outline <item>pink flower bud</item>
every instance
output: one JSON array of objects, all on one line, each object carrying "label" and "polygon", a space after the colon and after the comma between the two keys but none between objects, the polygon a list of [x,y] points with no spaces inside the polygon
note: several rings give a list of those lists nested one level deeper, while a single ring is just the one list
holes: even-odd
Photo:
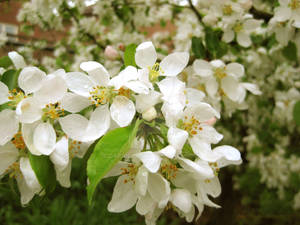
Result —
[{"label": "pink flower bud", "polygon": [[204,122],[206,124],[212,126],[216,123],[216,118],[214,117]]},{"label": "pink flower bud", "polygon": [[118,50],[115,50],[112,46],[108,45],[105,49],[104,54],[108,59],[113,60],[117,59],[119,55],[117,51]]}]

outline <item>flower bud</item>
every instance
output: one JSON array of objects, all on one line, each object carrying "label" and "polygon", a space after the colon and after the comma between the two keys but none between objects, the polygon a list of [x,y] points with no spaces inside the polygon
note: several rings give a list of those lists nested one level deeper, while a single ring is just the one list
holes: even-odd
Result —
[{"label": "flower bud", "polygon": [[108,59],[113,60],[117,59],[119,55],[118,53],[112,46],[108,45],[105,49],[104,54]]},{"label": "flower bud", "polygon": [[146,120],[146,121],[150,121],[156,118],[157,117],[157,113],[155,108],[152,106],[152,107],[142,113],[142,118]]}]

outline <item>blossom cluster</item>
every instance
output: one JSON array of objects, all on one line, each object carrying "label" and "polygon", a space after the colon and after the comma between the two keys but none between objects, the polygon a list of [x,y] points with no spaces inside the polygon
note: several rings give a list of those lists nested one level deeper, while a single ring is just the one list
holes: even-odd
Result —
[{"label": "blossom cluster", "polygon": [[[217,197],[222,192],[218,176],[220,169],[231,164],[238,164],[242,162],[240,152],[234,147],[223,145],[213,148],[211,144],[216,144],[224,137],[213,126],[220,113],[207,103],[203,101],[204,93],[197,89],[188,86],[177,77],[189,63],[189,54],[185,52],[176,52],[170,54],[160,61],[157,60],[157,54],[152,42],[143,42],[136,48],[135,59],[137,67],[129,65],[112,78],[103,65],[94,61],[81,62],[80,67],[84,72],[66,72],[60,69],[48,75],[37,67],[25,65],[23,57],[15,52],[8,53],[16,67],[20,69],[17,88],[11,90],[1,81],[1,104],[7,103],[7,107],[0,112],[1,123],[0,132],[1,176],[7,175],[16,179],[21,195],[21,203],[26,204],[37,194],[44,194],[45,190],[38,179],[32,157],[40,156],[48,156],[55,169],[57,181],[64,187],[70,187],[71,162],[73,157],[83,157],[89,146],[111,130],[129,126],[138,119],[142,119],[132,146],[126,154],[104,177],[119,176],[107,209],[112,212],[122,212],[136,205],[137,212],[145,216],[146,224],[153,224],[166,207],[172,208],[189,222],[194,219],[197,207],[199,218],[205,205],[212,207],[220,207],[210,200],[208,196]],[[221,74],[230,76],[230,70],[226,69]],[[219,73],[220,68],[210,68],[215,73]],[[197,69],[207,69],[204,64]]]}]

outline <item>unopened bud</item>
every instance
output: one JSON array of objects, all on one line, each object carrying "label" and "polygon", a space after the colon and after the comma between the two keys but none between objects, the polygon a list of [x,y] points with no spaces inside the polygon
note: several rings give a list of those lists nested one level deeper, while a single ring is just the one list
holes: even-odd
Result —
[{"label": "unopened bud", "polygon": [[155,108],[152,106],[152,107],[142,113],[143,120],[144,118],[146,121],[150,121],[156,118],[157,117],[157,113]]},{"label": "unopened bud", "polygon": [[104,54],[108,59],[113,60],[117,59],[119,55],[119,54],[112,46],[108,45],[105,49]]},{"label": "unopened bud", "polygon": [[125,51],[125,45],[122,43],[121,42],[118,46],[119,50],[124,51]]}]

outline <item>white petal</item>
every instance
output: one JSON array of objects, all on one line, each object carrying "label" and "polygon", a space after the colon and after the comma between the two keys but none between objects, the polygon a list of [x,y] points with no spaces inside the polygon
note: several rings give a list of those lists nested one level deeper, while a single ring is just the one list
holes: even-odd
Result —
[{"label": "white petal", "polygon": [[234,77],[240,77],[244,76],[245,71],[243,65],[242,65],[238,63],[231,63],[226,66],[226,72],[230,75]]},{"label": "white petal", "polygon": [[192,206],[192,198],[190,192],[184,189],[175,189],[174,191],[173,189],[170,200],[174,206],[175,206],[185,213],[187,213],[191,210]]},{"label": "white petal", "polygon": [[185,89],[185,83],[181,81],[176,77],[169,77],[157,83],[161,92],[163,95],[162,99],[167,102],[169,103],[178,105],[178,107],[184,107],[184,106],[186,102],[186,97],[184,93]]},{"label": "white petal", "polygon": [[175,157],[173,156],[175,156],[177,151],[176,150],[172,145],[169,145],[159,151],[158,152],[159,155],[162,155],[171,159]]},{"label": "white petal", "polygon": [[156,173],[150,173],[148,179],[148,191],[150,195],[158,204],[159,208],[164,208],[167,204],[170,197],[170,193],[171,191],[169,182],[161,175]]},{"label": "white petal", "polygon": [[149,194],[147,193],[148,194],[139,198],[137,203],[136,206],[136,211],[141,215],[145,215],[154,207],[155,203]]},{"label": "white petal", "polygon": [[18,187],[21,197],[21,202],[22,206],[23,206],[29,203],[34,196],[36,192],[35,191],[30,189],[26,183],[24,178],[21,174],[16,177]]},{"label": "white petal", "polygon": [[34,131],[33,138],[33,142],[38,151],[45,155],[50,155],[54,150],[56,142],[56,133],[53,127],[50,123],[40,123],[36,128]]},{"label": "white petal", "polygon": [[215,153],[218,157],[219,158],[217,162],[219,168],[224,167],[231,164],[237,165],[241,164],[242,161],[240,152],[235,148],[231,146],[225,145],[221,146],[219,146],[213,149],[214,155]]},{"label": "white petal", "polygon": [[246,31],[246,32],[250,33],[248,32],[252,32],[256,29],[261,25],[262,21],[254,19],[249,19],[245,21],[243,25],[243,27]]},{"label": "white petal", "polygon": [[91,115],[87,128],[87,130],[85,132],[85,138],[81,140],[86,142],[88,141],[92,141],[97,139],[104,135],[108,130],[110,126],[110,113],[108,107],[108,105],[104,105],[97,107]]},{"label": "white petal", "polygon": [[58,182],[59,182],[62,187],[70,188],[69,187],[71,186],[70,177],[72,166],[71,160],[63,170],[62,170],[55,165],[56,174],[56,178]]},{"label": "white petal", "polygon": [[186,108],[184,111],[184,115],[190,118],[193,116],[200,122],[204,122],[213,118],[214,117],[220,118],[220,114],[213,108],[208,104],[203,102],[199,102],[199,103],[189,108]]},{"label": "white petal", "polygon": [[58,76],[52,75],[48,75],[43,81],[40,89],[34,93],[34,95],[41,103],[46,104],[51,103],[53,104],[61,100],[63,97],[67,92],[67,85],[64,79]]},{"label": "white petal", "polygon": [[0,145],[4,145],[5,144],[12,139],[14,135],[18,132],[19,127],[19,123],[16,117],[15,111],[8,109],[6,109],[0,112],[0,122],[1,120],[0,127]]},{"label": "white petal", "polygon": [[21,89],[27,94],[32,93],[41,88],[42,82],[46,77],[46,73],[42,71],[36,67],[25,67],[20,73],[18,79],[18,84]]},{"label": "white petal", "polygon": [[148,181],[148,170],[143,166],[141,166],[138,170],[138,171],[135,178],[135,192],[141,196],[145,196],[147,191]]},{"label": "white petal", "polygon": [[234,34],[235,34],[233,30],[232,29],[229,29],[225,30],[225,31],[223,35],[222,40],[227,43],[231,42],[234,38]]},{"label": "white petal", "polygon": [[2,82],[0,80],[0,105],[5,103],[9,101],[8,96],[9,98],[9,90],[7,86]]},{"label": "white petal", "polygon": [[16,68],[16,69],[20,69],[26,67],[26,64],[24,60],[23,56],[18,53],[14,51],[11,52],[10,53],[9,51],[8,56],[11,60]]},{"label": "white petal", "polygon": [[101,86],[107,86],[109,81],[110,76],[108,72],[103,65],[97,62],[93,61],[87,61],[89,62],[84,62],[80,64],[80,68],[89,74],[90,78],[91,77],[95,83]]},{"label": "white petal", "polygon": [[116,89],[120,89],[122,86],[126,85],[127,82],[137,80],[139,75],[138,76],[138,72],[136,68],[132,66],[128,66],[123,70],[122,70],[118,75],[114,77],[110,80],[108,85],[111,86],[112,86]]},{"label": "white petal", "polygon": [[153,152],[149,151],[144,151],[146,152],[141,152],[134,155],[136,157],[140,160],[141,160],[144,166],[152,173],[156,173],[160,167],[161,159],[159,155]]},{"label": "white petal", "polygon": [[25,181],[29,188],[35,191],[39,191],[41,188],[41,187],[36,177],[35,173],[32,168],[30,163],[29,158],[25,157],[22,157],[20,160],[20,169],[25,180]]},{"label": "white petal", "polygon": [[92,104],[92,103],[89,99],[79,95],[69,92],[64,95],[64,96],[61,100],[61,107],[65,110],[72,113],[76,113],[79,112]]},{"label": "white petal", "polygon": [[227,76],[221,80],[221,86],[225,93],[228,97],[230,99],[233,101],[237,101],[240,97],[239,92],[239,84],[236,78],[235,78],[231,76]]},{"label": "white petal", "polygon": [[186,52],[177,52],[170,54],[164,58],[160,64],[162,71],[164,72],[163,75],[168,76],[175,76],[179,74],[187,65],[189,60],[189,54]]},{"label": "white petal", "polygon": [[210,166],[207,163],[207,166],[200,165],[188,159],[184,158],[179,158],[178,161],[181,166],[186,170],[192,172],[196,174],[196,176],[200,176],[200,177],[205,179],[206,178],[210,178],[214,177],[214,173]]},{"label": "white petal", "polygon": [[292,14],[292,9],[287,6],[279,6],[281,7],[276,7],[274,10],[274,18],[279,22],[283,22],[290,19],[290,18]]},{"label": "white petal", "polygon": [[119,177],[115,186],[114,189],[113,193],[112,198],[108,205],[108,211],[111,212],[122,212],[127,210],[133,207],[135,204],[137,200],[137,195],[134,190],[133,182],[129,181],[128,182],[124,181],[129,179],[127,175],[124,175]]},{"label": "white petal", "polygon": [[143,82],[139,81],[131,81],[127,82],[124,86],[136,93],[139,94],[147,94],[149,93],[149,89]]},{"label": "white petal", "polygon": [[259,89],[257,85],[250,83],[242,83],[242,86],[245,88],[253,94],[257,95],[261,95],[262,93]]},{"label": "white petal", "polygon": [[29,97],[24,99],[20,102],[19,103],[16,108],[16,115],[17,115],[20,122],[23,123],[32,123],[40,119],[43,113],[39,101],[33,97]]},{"label": "white petal", "polygon": [[221,185],[219,180],[218,177],[213,177],[215,178],[210,179],[205,182],[202,182],[202,186],[206,193],[210,195],[215,198],[216,197],[218,197],[221,193]]},{"label": "white petal", "polygon": [[212,76],[213,74],[212,67],[210,63],[206,61],[201,59],[196,59],[198,60],[195,60],[193,64],[193,68],[197,75],[199,75],[201,77],[205,77]]},{"label": "white petal", "polygon": [[83,73],[79,72],[70,72],[66,74],[66,82],[69,89],[73,92],[77,94],[83,96],[88,97],[90,96],[89,92],[92,87],[96,85],[97,84],[93,83],[89,77]]},{"label": "white petal", "polygon": [[55,150],[51,153],[50,158],[50,160],[54,163],[58,170],[62,170],[66,168],[69,162],[69,149],[68,140],[66,137],[62,137],[61,140],[58,141],[55,146]]},{"label": "white petal", "polygon": [[33,141],[33,137],[35,129],[40,123],[40,121],[35,121],[37,122],[26,124],[22,124],[22,135],[25,143],[30,152],[34,155],[41,155],[41,153],[35,146]]},{"label": "white petal", "polygon": [[214,203],[208,198],[207,194],[203,188],[199,187],[198,190],[198,195],[197,193],[198,201],[201,203],[211,207],[220,208],[220,206]]},{"label": "white petal", "polygon": [[176,150],[181,151],[188,137],[188,133],[184,130],[178,128],[172,127],[170,127],[167,135],[168,141]]},{"label": "white petal", "polygon": [[196,104],[204,99],[205,95],[203,92],[194,88],[186,88],[186,96],[187,100],[188,104],[187,102],[188,105],[192,105]]},{"label": "white petal", "polygon": [[124,96],[118,96],[116,97],[115,97],[113,102],[110,108],[111,116],[114,121],[121,127],[125,127],[125,126],[129,125],[134,117],[135,113],[135,107],[133,102]]},{"label": "white petal", "polygon": [[155,48],[152,43],[153,42],[143,42],[136,48],[135,59],[136,64],[140,67],[143,68],[147,68],[148,66],[152,67],[155,63],[157,59],[157,56]]},{"label": "white petal", "polygon": [[203,129],[199,131],[198,131],[196,136],[201,139],[207,142],[207,143],[211,143],[216,144],[223,138],[223,135],[217,132],[215,128],[211,126],[204,124],[203,124],[199,126]]},{"label": "white petal", "polygon": [[205,84],[206,91],[210,97],[214,98],[216,93],[217,93],[218,89],[219,89],[219,85],[216,79],[214,78],[216,77],[212,77],[206,81]]},{"label": "white petal", "polygon": [[64,133],[66,133],[69,138],[76,140],[81,141],[82,137],[84,137],[88,124],[89,121],[83,116],[78,114],[72,114],[58,119]]},{"label": "white petal", "polygon": [[225,67],[225,63],[221,60],[213,60],[209,63],[214,67],[217,68],[221,68]]},{"label": "white petal", "polygon": [[136,108],[137,112],[142,113],[150,108],[160,102],[161,95],[159,92],[155,91],[150,91],[149,94],[142,94],[138,95],[135,97],[136,101]]},{"label": "white petal", "polygon": [[[196,187],[196,183],[198,182],[198,178],[196,182],[195,183],[195,179],[193,177],[193,169],[192,171],[188,171],[184,169],[178,169],[177,174],[176,172],[176,177],[172,179],[172,183],[178,188],[182,188],[186,189],[192,193],[196,193],[197,192]],[[189,166],[188,169],[191,169]]]},{"label": "white petal", "polygon": [[10,142],[9,142],[3,146],[0,146],[0,161],[1,159],[0,168],[0,177],[5,171],[5,170],[17,160],[19,155],[18,149]]},{"label": "white petal", "polygon": [[204,140],[199,139],[196,137],[192,137],[194,138],[189,138],[189,142],[192,148],[194,153],[200,158],[209,162],[216,162],[216,161],[218,158],[213,152],[209,143]]},{"label": "white petal", "polygon": [[251,41],[249,34],[248,34],[244,32],[239,32],[237,35],[237,40],[238,44],[242,46],[242,47],[246,47],[246,48],[250,46],[252,42]]}]

